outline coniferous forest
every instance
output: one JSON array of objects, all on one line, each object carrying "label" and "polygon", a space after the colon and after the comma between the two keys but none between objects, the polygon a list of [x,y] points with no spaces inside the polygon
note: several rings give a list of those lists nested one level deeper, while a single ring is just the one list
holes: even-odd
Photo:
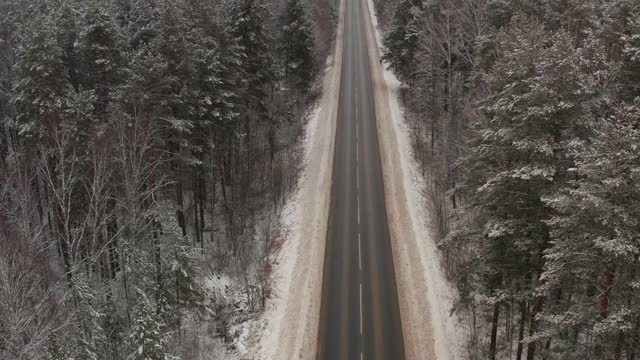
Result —
[{"label": "coniferous forest", "polygon": [[[261,309],[270,293],[266,281],[270,269],[275,223],[286,196],[294,188],[301,159],[296,141],[302,134],[306,110],[319,93],[318,81],[332,42],[337,10],[333,1],[271,0],[0,0],[0,359],[176,359],[217,358],[201,339],[211,337],[233,338],[232,323]],[[229,302],[207,287],[203,277],[229,273],[242,280],[237,302]]]},{"label": "coniferous forest", "polygon": [[553,0],[537,1],[503,0],[379,0],[375,4],[384,29],[385,60],[403,83],[402,95],[411,132],[414,155],[428,181],[425,192],[432,210],[431,222],[444,256],[444,265],[461,296],[454,310],[463,316],[471,336],[469,359],[638,359],[640,350],[640,1]]},{"label": "coniferous forest", "polygon": [[[305,156],[300,145],[309,112],[321,94],[321,81],[334,41],[341,2],[333,0],[0,0],[0,359],[165,359],[224,359],[242,335],[241,325],[262,312],[271,296],[270,276],[285,235],[279,222],[288,198],[296,187]],[[373,0],[383,36],[383,61],[402,83],[400,94],[415,160],[423,176],[429,223],[442,255],[442,266],[459,294],[454,307],[468,334],[468,359],[631,360],[640,359],[640,4],[639,0]]]}]

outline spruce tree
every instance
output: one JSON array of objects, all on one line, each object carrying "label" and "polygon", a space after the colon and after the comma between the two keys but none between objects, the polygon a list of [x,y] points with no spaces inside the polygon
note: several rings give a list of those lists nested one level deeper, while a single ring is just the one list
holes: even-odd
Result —
[{"label": "spruce tree", "polygon": [[240,53],[240,60],[244,71],[247,90],[248,94],[254,102],[257,102],[259,106],[263,106],[262,101],[266,94],[266,85],[270,83],[274,78],[273,69],[273,61],[270,49],[270,39],[265,28],[268,12],[262,0],[239,0],[233,4],[230,10],[230,33],[233,38],[239,47]]},{"label": "spruce tree", "polygon": [[[527,301],[529,310],[520,321],[530,318],[529,335],[537,333],[536,317],[543,307],[543,297],[535,291],[544,263],[543,254],[550,244],[549,229],[546,221],[553,212],[543,199],[566,185],[571,175],[572,158],[566,149],[574,142],[589,135],[589,105],[593,90],[585,86],[591,83],[581,71],[578,53],[573,47],[571,38],[566,32],[548,33],[538,21],[519,16],[497,34],[496,40],[499,53],[493,70],[486,78],[490,94],[481,107],[484,116],[473,125],[477,136],[461,164],[468,172],[463,185],[477,210],[477,219],[469,233],[474,234],[473,241],[477,242],[482,266],[477,269],[479,278],[484,279],[485,292],[491,296],[494,307],[493,323],[492,358],[496,355],[496,334],[500,303],[508,299]],[[529,359],[535,354],[535,343],[533,337],[528,347]]]},{"label": "spruce tree", "polygon": [[384,40],[385,50],[382,58],[390,63],[390,68],[394,70],[401,78],[405,79],[414,71],[415,59],[415,54],[418,48],[419,28],[423,15],[423,4],[422,0],[401,0],[395,10],[391,26],[385,35]]},{"label": "spruce tree", "polygon": [[162,307],[161,309],[156,302],[149,298],[144,291],[138,289],[136,304],[132,313],[132,326],[128,338],[129,353],[126,359],[135,360],[169,360],[177,358],[171,354],[168,347],[169,343],[169,334],[166,333],[166,325],[163,319]]},{"label": "spruce tree", "polygon": [[629,27],[628,34],[622,37],[625,44],[623,51],[623,68],[622,81],[624,88],[623,96],[628,100],[633,100],[635,97],[640,96],[640,8],[635,12],[630,14],[628,19],[629,23]]},{"label": "spruce tree", "polygon": [[76,50],[83,61],[80,66],[81,83],[84,88],[93,90],[95,96],[94,113],[99,120],[104,120],[111,102],[111,90],[122,81],[123,55],[126,49],[126,45],[122,40],[122,33],[109,12],[106,4],[96,1],[89,1],[85,9],[80,23],[81,29],[76,42]]},{"label": "spruce tree", "polygon": [[69,81],[75,90],[78,91],[80,83],[79,67],[81,60],[75,48],[75,44],[77,40],[78,32],[78,27],[77,20],[74,13],[74,9],[66,1],[56,12],[56,22],[55,26],[58,43],[62,51],[62,58]]},{"label": "spruce tree", "polygon": [[20,135],[41,137],[46,135],[61,121],[67,106],[67,96],[70,88],[67,79],[63,58],[63,53],[57,41],[53,28],[53,22],[48,18],[43,18],[35,23],[31,33],[23,39],[24,45],[18,55],[20,59],[16,67],[18,80],[13,90],[15,95],[12,101],[18,112],[18,127]]},{"label": "spruce tree", "polygon": [[313,78],[313,57],[314,41],[313,34],[310,23],[307,16],[305,4],[302,0],[287,0],[282,18],[282,40],[281,51],[285,59],[285,76],[296,78],[295,82],[297,86],[303,89],[310,85],[310,82]]},{"label": "spruce tree", "polygon": [[640,121],[640,101],[628,104],[622,102],[611,116],[598,122],[595,134],[590,142],[577,142],[571,148],[575,159],[575,178],[568,187],[544,200],[557,212],[547,222],[551,229],[552,245],[545,253],[545,266],[542,290],[560,289],[568,293],[567,300],[548,310],[543,319],[549,325],[545,336],[551,339],[561,339],[569,333],[574,341],[557,341],[556,351],[567,359],[582,359],[592,357],[605,359],[619,359],[623,354],[629,357],[640,345],[637,326],[640,315],[640,292],[637,287],[640,247],[637,236],[640,232]]},{"label": "spruce tree", "polygon": [[94,289],[90,287],[86,280],[83,277],[75,276],[71,301],[75,309],[76,322],[74,328],[74,334],[75,348],[74,346],[75,357],[92,360],[98,360],[105,353],[107,345],[107,336],[102,326],[105,314],[100,306],[102,302],[100,298],[101,294],[96,294]]}]

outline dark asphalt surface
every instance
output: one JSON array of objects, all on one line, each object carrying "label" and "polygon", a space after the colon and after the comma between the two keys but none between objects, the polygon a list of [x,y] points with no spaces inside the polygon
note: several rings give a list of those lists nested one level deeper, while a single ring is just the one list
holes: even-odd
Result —
[{"label": "dark asphalt surface", "polygon": [[375,122],[372,87],[366,38],[364,16],[368,16],[365,0],[346,0],[344,19],[344,46],[336,138],[331,200],[324,271],[317,359],[404,359],[403,340],[386,210],[379,148]]}]

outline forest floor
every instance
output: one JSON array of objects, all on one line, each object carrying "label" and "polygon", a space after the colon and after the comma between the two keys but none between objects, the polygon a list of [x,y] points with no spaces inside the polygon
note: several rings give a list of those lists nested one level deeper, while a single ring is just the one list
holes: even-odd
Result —
[{"label": "forest floor", "polygon": [[367,24],[371,69],[374,86],[375,107],[380,145],[387,207],[398,290],[406,355],[407,359],[420,359],[431,358],[441,360],[465,359],[467,332],[456,315],[452,314],[453,304],[457,295],[454,288],[446,279],[432,229],[429,225],[429,208],[424,189],[426,183],[413,156],[410,129],[405,121],[399,97],[401,84],[392,72],[380,61],[382,39],[372,0],[367,0],[371,23]]}]

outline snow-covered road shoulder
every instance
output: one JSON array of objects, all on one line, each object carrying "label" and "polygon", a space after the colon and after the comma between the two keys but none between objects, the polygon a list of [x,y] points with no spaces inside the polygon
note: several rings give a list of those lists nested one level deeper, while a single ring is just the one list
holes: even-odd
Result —
[{"label": "snow-covered road shoulder", "polygon": [[335,50],[324,74],[322,96],[317,107],[313,112],[306,127],[304,143],[305,165],[296,191],[283,210],[282,226],[285,234],[284,242],[275,262],[274,272],[272,276],[273,296],[267,303],[265,311],[250,326],[249,343],[242,351],[241,358],[266,360],[315,359],[321,302],[322,277],[330,201],[335,134],[338,106],[340,80],[342,68],[342,43],[344,2],[340,11],[340,20],[336,35]]},{"label": "snow-covered road shoulder", "polygon": [[446,280],[434,238],[427,224],[428,210],[422,190],[425,183],[413,159],[409,131],[404,120],[398,96],[400,84],[396,77],[380,63],[380,49],[381,39],[372,1],[364,0],[365,13],[369,12],[366,23],[375,108],[383,171],[385,194],[396,276],[406,354],[407,359],[427,359],[450,360],[465,358],[466,334],[455,315],[450,315],[456,292]]}]

